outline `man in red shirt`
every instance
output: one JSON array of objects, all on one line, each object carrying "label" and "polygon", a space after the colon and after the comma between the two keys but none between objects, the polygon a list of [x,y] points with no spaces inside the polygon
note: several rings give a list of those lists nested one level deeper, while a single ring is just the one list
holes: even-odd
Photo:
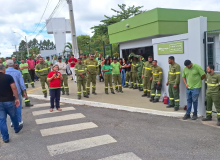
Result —
[{"label": "man in red shirt", "polygon": [[35,61],[31,59],[31,56],[29,56],[27,61],[25,62],[28,63],[28,67],[29,73],[33,82],[34,82],[35,74]]},{"label": "man in red shirt", "polygon": [[69,66],[70,64],[70,69],[72,73],[72,81],[73,79],[76,84],[75,68],[75,66],[77,62],[77,59],[73,57],[75,56],[73,55],[71,55],[71,57],[68,61]]}]

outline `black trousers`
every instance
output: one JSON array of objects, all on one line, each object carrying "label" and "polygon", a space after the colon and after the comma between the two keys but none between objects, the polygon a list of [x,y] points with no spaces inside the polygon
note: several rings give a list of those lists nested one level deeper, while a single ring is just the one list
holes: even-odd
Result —
[{"label": "black trousers", "polygon": [[29,70],[29,73],[33,82],[35,79],[35,70]]},{"label": "black trousers", "polygon": [[60,97],[61,89],[59,88],[55,89],[50,89],[50,97],[51,95],[50,99],[51,107],[50,108],[54,109],[54,100],[56,103],[56,107],[57,109],[60,108]]}]

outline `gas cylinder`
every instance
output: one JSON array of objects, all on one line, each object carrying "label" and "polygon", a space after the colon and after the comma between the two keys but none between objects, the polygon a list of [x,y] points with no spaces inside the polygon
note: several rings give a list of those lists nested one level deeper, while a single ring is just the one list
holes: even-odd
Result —
[{"label": "gas cylinder", "polygon": [[164,100],[164,104],[168,104],[169,99],[166,94],[165,92]]}]

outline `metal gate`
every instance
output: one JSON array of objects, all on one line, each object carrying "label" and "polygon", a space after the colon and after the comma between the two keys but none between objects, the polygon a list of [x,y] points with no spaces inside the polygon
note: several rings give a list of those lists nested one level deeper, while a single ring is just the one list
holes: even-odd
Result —
[{"label": "metal gate", "polygon": [[206,69],[207,65],[212,64],[215,66],[215,71],[220,71],[220,29],[218,30],[206,31],[204,34],[204,43],[205,59],[205,67]]}]

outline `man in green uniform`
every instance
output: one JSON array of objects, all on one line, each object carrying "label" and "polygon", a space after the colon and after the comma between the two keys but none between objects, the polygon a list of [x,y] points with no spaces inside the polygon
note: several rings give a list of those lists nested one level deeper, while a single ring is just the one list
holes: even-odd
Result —
[{"label": "man in green uniform", "polygon": [[220,75],[214,72],[214,65],[210,65],[208,66],[207,67],[207,73],[208,73],[206,77],[207,88],[206,93],[206,103],[207,101],[206,108],[206,118],[203,118],[202,121],[211,121],[212,119],[212,109],[213,103],[216,108],[217,114],[217,118],[218,120],[217,125],[220,126],[220,97],[219,99],[220,91]]},{"label": "man in green uniform", "polygon": [[144,61],[143,63],[144,58],[141,56],[137,59],[139,60],[137,64],[136,63],[137,72],[138,86],[139,90],[142,91],[143,91],[143,84],[142,73],[143,67]]},{"label": "man in green uniform", "polygon": [[168,60],[169,65],[168,80],[166,84],[166,85],[170,87],[168,88],[169,94],[170,102],[169,106],[166,107],[169,108],[175,107],[174,110],[177,111],[179,110],[179,92],[180,76],[180,65],[176,63],[175,62],[175,58],[172,56],[170,56]]},{"label": "man in green uniform", "polygon": [[47,96],[47,91],[45,87],[45,82],[48,86],[49,88],[49,83],[47,82],[47,78],[48,74],[50,71],[50,66],[45,62],[44,61],[42,57],[40,57],[39,60],[40,63],[37,64],[35,68],[35,71],[38,78],[39,76],[42,88],[42,92],[43,92],[45,99]]},{"label": "man in green uniform", "polygon": [[23,63],[25,62],[23,58],[21,61],[20,67],[20,71],[21,70],[24,81],[26,88],[28,88],[28,80],[29,82],[32,86],[34,89],[34,84],[31,78],[29,73],[28,68],[29,67],[27,63]]},{"label": "man in green uniform", "polygon": [[150,80],[152,76],[152,67],[153,67],[152,63],[153,59],[152,56],[149,56],[148,59],[148,61],[144,63],[142,73],[143,82],[143,86],[144,94],[143,93],[142,97],[146,97],[146,95],[149,99],[150,98],[151,88],[152,81]]},{"label": "man in green uniform", "polygon": [[115,56],[113,59],[113,62],[111,63],[112,69],[113,78],[115,86],[115,88],[116,92],[120,92],[123,93],[122,89],[121,78],[120,70],[121,66],[119,62],[117,62],[117,58]]},{"label": "man in green uniform", "polygon": [[62,56],[58,57],[58,62],[56,63],[59,67],[59,71],[62,75],[63,79],[61,81],[61,87],[62,95],[65,95],[65,91],[67,96],[68,95],[69,95],[68,79],[68,77],[66,73],[66,66],[67,66],[65,62],[62,62],[62,57],[60,57]]},{"label": "man in green uniform", "polygon": [[133,58],[131,66],[131,84],[130,88],[137,89],[137,70],[136,65],[138,62],[135,54],[133,57]]},{"label": "man in green uniform", "polygon": [[86,90],[86,77],[87,69],[86,65],[82,64],[82,59],[80,58],[78,58],[78,62],[75,66],[75,71],[77,78],[77,86],[78,90],[77,95],[78,93],[78,99],[81,99],[81,85],[83,88],[83,93],[84,97],[89,98],[89,97]]},{"label": "man in green uniform", "polygon": [[98,73],[99,68],[98,63],[94,58],[94,54],[90,54],[89,60],[88,58],[85,62],[86,67],[87,66],[87,90],[88,96],[90,93],[90,84],[92,80],[92,94],[97,95],[96,91],[95,93],[96,89],[96,77]]},{"label": "man in green uniform", "polygon": [[129,82],[130,80],[131,82],[131,71],[130,73],[131,69],[131,64],[129,60],[127,60],[125,66],[126,73],[125,78],[125,84],[124,88],[128,88]]},{"label": "man in green uniform", "polygon": [[82,60],[83,65],[84,64],[86,59],[87,59],[86,53],[85,55],[84,53]]},{"label": "man in green uniform", "polygon": [[150,101],[154,103],[159,102],[160,96],[161,96],[162,80],[163,75],[162,74],[162,68],[157,65],[157,60],[155,60],[151,63],[153,64],[152,71],[152,73],[153,77],[151,77],[152,83],[151,97]]}]

